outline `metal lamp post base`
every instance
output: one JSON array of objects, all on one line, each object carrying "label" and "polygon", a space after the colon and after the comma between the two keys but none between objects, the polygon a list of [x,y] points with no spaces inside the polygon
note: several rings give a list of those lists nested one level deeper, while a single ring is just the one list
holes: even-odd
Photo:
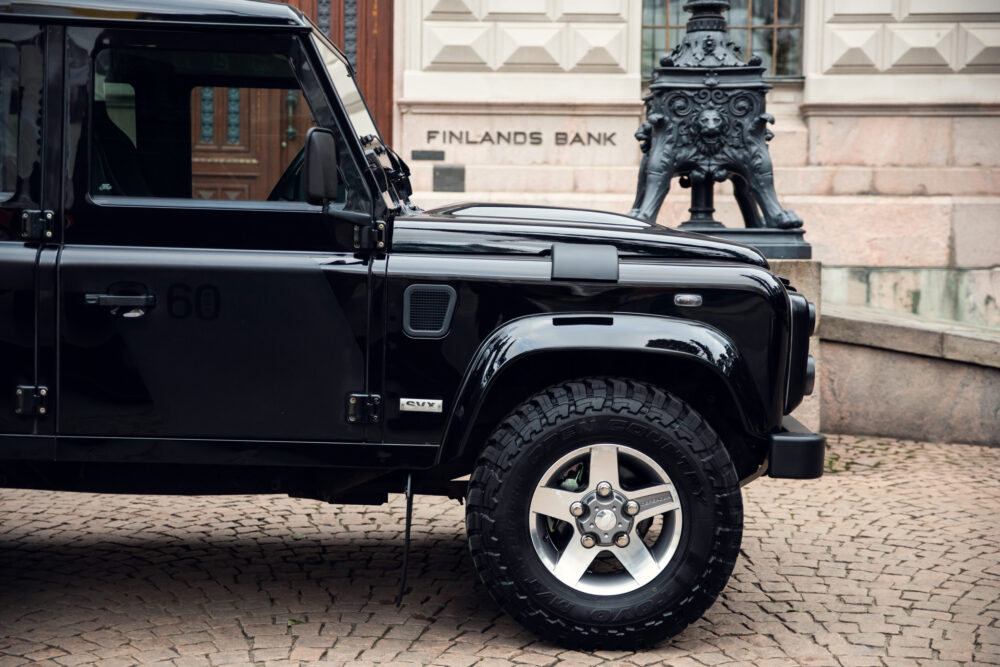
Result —
[{"label": "metal lamp post base", "polygon": [[804,230],[800,228],[788,230],[769,228],[735,228],[690,224],[682,224],[677,230],[706,235],[755,247],[768,259],[812,259],[812,246],[804,240]]}]

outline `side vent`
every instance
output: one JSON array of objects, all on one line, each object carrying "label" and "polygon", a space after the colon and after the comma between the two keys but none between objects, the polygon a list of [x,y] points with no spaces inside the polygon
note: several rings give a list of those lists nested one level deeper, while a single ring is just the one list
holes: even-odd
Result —
[{"label": "side vent", "polygon": [[441,338],[448,334],[457,298],[455,289],[447,285],[411,285],[404,291],[403,308],[403,327],[406,334],[416,338]]}]

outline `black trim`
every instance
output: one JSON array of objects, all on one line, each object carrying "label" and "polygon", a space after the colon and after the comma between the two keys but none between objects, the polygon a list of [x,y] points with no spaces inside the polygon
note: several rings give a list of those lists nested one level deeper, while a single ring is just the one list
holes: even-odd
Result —
[{"label": "black trim", "polygon": [[[413,284],[405,289],[403,297],[403,330],[409,336],[415,338],[441,338],[447,335],[450,329],[457,299],[457,292],[453,287],[446,285]],[[412,296],[414,292],[435,292],[447,294],[448,298],[448,305],[442,321],[442,325],[437,329],[414,329],[410,319],[413,313]]]},{"label": "black trim", "polygon": [[578,280],[619,282],[619,265],[618,248],[613,245],[552,243],[552,259],[551,280]]},{"label": "black trim", "polygon": [[[309,466],[348,468],[427,468],[433,466],[439,447],[433,444],[373,444],[308,441],[269,441],[169,438],[140,438],[85,436],[58,436],[57,461],[143,463],[175,463],[209,465],[270,466],[288,467]],[[0,459],[7,453],[0,449]]]},{"label": "black trim", "polygon": [[32,460],[41,461],[51,461],[55,460],[56,437],[49,435],[19,434],[1,434],[0,439],[0,461]]},{"label": "black trim", "polygon": [[804,379],[803,393],[807,396],[812,394],[814,389],[816,372],[815,360],[813,355],[808,355],[806,364],[805,381]]},{"label": "black trim", "polygon": [[815,324],[815,308],[804,295],[789,291],[791,332],[789,343],[788,374],[786,381],[786,387],[784,412],[789,415],[812,390],[811,384],[815,376],[814,361],[810,378],[810,366],[809,343]]},{"label": "black trim", "polygon": [[298,9],[276,3],[235,3],[216,0],[187,0],[182,3],[152,3],[141,0],[106,0],[86,6],[58,0],[23,0],[11,6],[9,2],[1,9],[4,20],[29,20],[37,22],[73,24],[111,24],[118,26],[125,24],[167,26],[176,25],[186,29],[219,26],[229,27],[310,29],[310,25]]},{"label": "black trim", "polygon": [[812,432],[794,418],[786,416],[782,421],[782,431],[772,435],[769,456],[769,476],[776,478],[799,479],[814,479],[822,476],[824,467],[826,439],[824,435]]}]

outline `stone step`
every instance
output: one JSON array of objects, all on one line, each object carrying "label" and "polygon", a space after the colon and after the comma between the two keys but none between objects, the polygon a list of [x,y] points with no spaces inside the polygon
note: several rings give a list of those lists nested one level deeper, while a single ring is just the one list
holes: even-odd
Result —
[{"label": "stone step", "polygon": [[1000,369],[1000,329],[975,326],[948,320],[940,320],[892,311],[860,306],[850,306],[823,302],[823,322],[818,326],[821,339],[888,349],[895,351],[945,359]]},{"label": "stone step", "polygon": [[818,388],[823,399],[821,423],[824,432],[840,433],[863,432],[885,436],[990,445],[998,445],[996,414],[1000,414],[1000,332],[878,311],[870,308],[855,308],[825,305],[820,329],[822,359],[818,369]]},{"label": "stone step", "polygon": [[956,195],[988,195],[1000,191],[1000,167],[894,167],[809,166],[805,167],[779,167],[775,169],[776,190],[780,196],[784,194],[840,195],[898,195],[911,196]]},{"label": "stone step", "polygon": [[776,123],[768,127],[775,136],[769,144],[770,153],[773,164],[777,167],[804,166],[808,162],[809,137],[808,128],[799,118],[785,117],[776,117]]},{"label": "stone step", "polygon": [[441,192],[415,191],[412,198],[413,202],[425,209],[430,209],[461,202],[493,202],[547,206],[554,206],[589,209],[624,213],[631,207],[634,195],[618,193],[530,192],[479,191],[457,192]]},{"label": "stone step", "polygon": [[[594,193],[599,194],[611,193],[622,194],[635,192],[638,173],[638,158],[635,166],[605,167],[586,166],[488,165],[473,164],[465,165],[465,190],[472,192]],[[433,190],[433,170],[436,163],[418,162],[409,164],[412,173],[411,180],[414,190]]]},{"label": "stone step", "polygon": [[[1000,336],[1000,306],[996,298],[1000,291],[1000,266],[989,268],[951,268],[943,267],[911,268],[883,267],[858,268],[826,265],[823,269],[822,282],[823,303],[875,308],[919,316],[923,318],[941,319],[970,325],[993,328]],[[996,359],[1000,365],[1000,352]]]},{"label": "stone step", "polygon": [[[933,169],[922,167],[880,167],[776,166],[775,173],[776,190],[780,198],[786,195],[880,195],[903,196],[964,195],[989,195],[1000,191],[1000,167],[942,167]],[[632,166],[606,167],[510,165],[465,165],[465,190],[470,192],[547,193],[575,193],[581,196],[592,194],[616,194],[633,196],[637,185],[638,167]],[[433,162],[416,162],[411,164],[413,189],[421,191],[433,191]],[[717,195],[728,196],[733,191],[729,182],[717,185]]]},{"label": "stone step", "polygon": [[[823,262],[840,266],[892,266],[901,267],[946,266],[956,262],[961,266],[988,266],[1000,263],[1000,235],[991,232],[1000,218],[1000,196],[985,197],[857,195],[789,195],[779,198],[783,206],[794,211],[805,220],[806,240],[813,245],[813,257]],[[632,205],[633,194],[610,193],[417,192],[413,198],[414,203],[427,209],[460,202],[499,202],[592,209],[626,213]],[[688,219],[690,202],[686,191],[670,193],[661,210],[657,223],[673,227]],[[721,196],[716,199],[716,218],[730,226],[743,226],[737,207],[732,197]]]}]

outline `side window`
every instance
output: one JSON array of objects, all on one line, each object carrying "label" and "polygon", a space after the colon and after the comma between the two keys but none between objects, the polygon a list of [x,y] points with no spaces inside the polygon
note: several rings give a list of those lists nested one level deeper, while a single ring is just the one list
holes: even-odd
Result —
[{"label": "side window", "polygon": [[302,201],[301,181],[302,149],[307,130],[316,123],[286,54],[272,53],[203,52],[141,48],[111,48],[100,50],[94,59],[94,91],[91,114],[90,194],[95,197],[152,197],[241,201]]},{"label": "side window", "polygon": [[12,44],[0,42],[0,200],[9,199],[15,192],[17,181],[17,152],[20,102],[19,95],[19,58],[18,51]]},{"label": "side window", "polygon": [[192,197],[200,199],[253,200],[301,200],[300,173],[301,161],[296,159],[303,147],[306,133],[314,123],[303,95],[298,89],[277,89],[206,86],[195,88],[191,93]]}]

